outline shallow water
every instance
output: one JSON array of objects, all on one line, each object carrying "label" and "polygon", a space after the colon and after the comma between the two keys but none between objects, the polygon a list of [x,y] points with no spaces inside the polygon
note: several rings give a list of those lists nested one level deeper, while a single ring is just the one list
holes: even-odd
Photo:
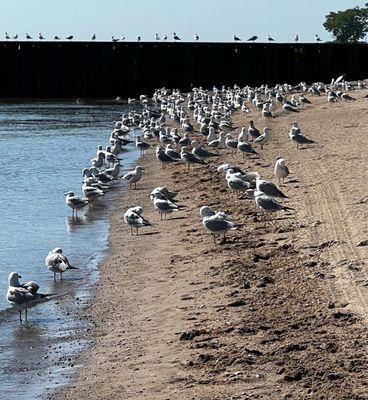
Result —
[{"label": "shallow water", "polygon": [[[0,270],[0,398],[14,399],[22,398],[26,391],[28,400],[36,398],[46,390],[65,383],[74,368],[69,357],[88,343],[72,340],[75,329],[87,329],[74,315],[76,309],[88,300],[89,290],[98,277],[98,264],[106,252],[109,227],[109,217],[120,188],[110,192],[84,212],[78,213],[78,219],[71,218],[71,210],[66,206],[64,193],[69,190],[81,195],[82,169],[90,164],[98,144],[106,145],[113,126],[112,121],[118,119],[125,110],[123,106],[92,106],[68,104],[26,104],[20,105],[0,105],[0,159],[3,163],[0,178],[1,195]],[[39,284],[41,293],[57,293],[58,297],[29,309],[27,324],[20,325],[17,312],[6,302],[7,278],[10,271],[15,271],[22,275],[22,281],[33,280]],[[55,247],[61,247],[70,260],[80,270],[66,271],[63,283],[53,281],[53,274],[45,269],[44,259],[48,252]],[[129,146],[130,151],[121,154],[123,168],[128,167],[138,158],[134,146]]]}]

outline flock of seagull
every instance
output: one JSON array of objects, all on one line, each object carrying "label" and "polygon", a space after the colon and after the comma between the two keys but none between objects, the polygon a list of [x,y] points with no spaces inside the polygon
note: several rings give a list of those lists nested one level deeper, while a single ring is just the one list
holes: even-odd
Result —
[{"label": "flock of seagull", "polygon": [[[272,131],[267,125],[260,131],[250,119],[248,127],[234,128],[232,116],[236,113],[258,113],[264,117],[264,123],[285,113],[297,113],[312,106],[311,96],[325,96],[329,103],[355,100],[349,93],[352,89],[365,87],[364,82],[347,82],[342,75],[328,85],[319,82],[308,85],[303,82],[295,86],[285,84],[272,87],[265,85],[254,87],[247,86],[242,88],[236,85],[232,88],[223,87],[210,90],[195,87],[189,93],[163,88],[156,90],[150,100],[145,94],[136,99],[128,99],[130,104],[141,103],[141,112],[131,110],[116,122],[106,147],[98,146],[90,167],[83,169],[83,196],[78,196],[71,192],[66,192],[66,203],[72,210],[73,217],[82,209],[89,206],[107,193],[122,178],[128,183],[131,190],[135,190],[145,175],[144,168],[139,165],[121,176],[119,155],[126,146],[134,144],[143,159],[147,151],[155,147],[156,161],[164,168],[177,168],[186,164],[186,171],[181,170],[183,174],[190,173],[190,169],[208,164],[207,159],[237,152],[252,160],[261,157],[268,143],[272,142]],[[286,204],[289,198],[280,188],[290,173],[284,158],[278,156],[274,165],[274,174],[278,184],[263,178],[258,171],[245,171],[238,165],[223,163],[217,167],[217,173],[224,175],[224,184],[234,196],[253,202],[255,207],[265,214],[295,211]],[[40,293],[38,284],[31,281],[21,284],[19,273],[13,272],[9,276],[9,285],[6,297],[9,303],[19,307],[19,317],[22,322],[22,308],[27,320],[27,308],[31,303],[53,295]],[[214,243],[220,234],[226,241],[226,233],[236,229],[241,225],[221,210],[214,210],[205,204],[198,210],[204,229],[213,236]],[[180,212],[183,207],[176,199],[179,194],[163,186],[153,188],[149,195],[153,207],[158,213],[161,220],[167,220],[172,213]],[[62,279],[62,273],[74,268],[60,248],[55,248],[46,256],[45,263],[48,270]],[[143,206],[136,204],[126,210],[122,218],[129,227],[131,235],[139,233],[139,229],[153,225],[143,216]],[[287,136],[296,147],[314,145],[314,141],[303,134],[298,122],[293,121]]]},{"label": "flock of seagull", "polygon": [[[70,41],[74,39],[74,35],[69,35],[64,38],[58,35],[54,35],[51,39],[55,41],[66,40]],[[21,38],[18,34],[10,35],[5,31],[5,40],[13,40],[17,41]],[[115,35],[111,37],[112,42],[125,41],[126,39],[125,35],[121,34],[123,35],[115,36]],[[155,35],[155,41],[168,41],[168,34],[161,36],[157,33]],[[181,37],[180,37],[174,32],[172,35],[172,40],[176,42],[181,41]],[[41,41],[48,40],[41,32],[35,38]],[[253,42],[257,41],[260,37],[253,35],[246,41]],[[201,39],[198,33],[193,34],[193,39],[196,43]],[[233,37],[233,41],[236,42],[243,41],[240,37],[234,34]],[[27,40],[34,40],[34,37],[26,33],[24,37]],[[275,39],[269,35],[267,35],[267,41],[270,43],[275,41]],[[317,33],[314,38],[316,42],[322,42],[322,40]],[[91,37],[91,41],[96,41],[98,36],[94,33]],[[139,43],[142,39],[142,35],[137,35],[135,39]],[[298,43],[300,39],[297,33],[294,38],[294,42]]]}]

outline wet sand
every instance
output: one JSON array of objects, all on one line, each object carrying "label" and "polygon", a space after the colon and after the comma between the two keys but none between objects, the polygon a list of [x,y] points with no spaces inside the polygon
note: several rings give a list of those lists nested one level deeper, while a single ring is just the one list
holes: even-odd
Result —
[{"label": "wet sand", "polygon": [[[95,299],[80,316],[94,324],[94,329],[83,336],[94,341],[93,347],[81,355],[78,362],[83,364],[78,377],[70,386],[47,398],[58,399],[284,399],[368,399],[366,354],[368,302],[366,268],[367,248],[356,244],[368,238],[366,196],[367,134],[366,98],[351,103],[327,104],[326,98],[312,98],[313,106],[295,115],[282,115],[268,124],[272,129],[270,142],[261,153],[261,158],[246,158],[223,149],[220,156],[186,173],[186,165],[175,165],[161,170],[152,151],[140,162],[147,170],[137,190],[124,192],[112,221],[110,236],[110,254],[101,270],[101,278],[95,289]],[[273,179],[273,167],[276,157],[284,156],[292,173],[282,188],[291,199],[287,204],[297,210],[292,213],[275,215],[266,219],[247,201],[228,191],[224,177],[216,173],[216,167],[224,161],[237,164],[248,170],[257,170],[266,178]],[[202,227],[198,211],[203,204],[230,213],[232,219],[243,224],[238,230],[230,233],[227,242],[215,243]],[[156,186],[165,186],[180,193],[178,199],[186,208],[161,222],[147,195]],[[153,226],[132,237],[121,217],[128,206],[141,204]],[[307,149],[297,151],[287,136],[291,121],[297,119],[304,134],[318,142]],[[239,128],[253,118],[260,129],[266,125],[253,109],[251,115],[235,114],[234,121]],[[353,95],[361,98],[364,92],[357,91]]]}]

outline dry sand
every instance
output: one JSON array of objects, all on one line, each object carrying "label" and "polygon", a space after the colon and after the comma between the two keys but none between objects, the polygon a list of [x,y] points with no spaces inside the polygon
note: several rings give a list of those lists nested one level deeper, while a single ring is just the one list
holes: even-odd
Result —
[{"label": "dry sand", "polygon": [[[272,129],[270,142],[261,153],[261,159],[246,158],[223,149],[221,156],[187,173],[184,164],[160,169],[152,151],[141,162],[147,170],[137,190],[124,193],[112,222],[110,241],[111,252],[102,269],[95,300],[83,314],[96,325],[89,335],[96,344],[81,356],[83,366],[77,379],[68,387],[50,398],[57,399],[255,399],[368,399],[367,357],[368,283],[366,262],[368,247],[357,247],[358,242],[368,239],[367,208],[368,122],[367,99],[362,99],[362,92],[354,92],[359,101],[329,105],[324,98],[312,98],[314,105],[295,115],[283,115],[268,123]],[[276,157],[283,155],[292,173],[282,188],[292,199],[287,203],[297,211],[291,214],[278,214],[266,222],[249,202],[228,191],[224,177],[215,172],[217,166],[224,161],[238,164],[249,170],[258,170],[264,177],[273,179],[273,167]],[[245,225],[230,234],[227,243],[215,244],[202,227],[198,209],[205,204],[229,213],[234,220]],[[147,196],[159,184],[180,192],[178,199],[187,207],[166,221],[160,221]],[[142,235],[131,237],[121,218],[124,210],[137,203],[145,207],[145,215],[154,225],[141,231]],[[303,132],[318,143],[305,150],[296,150],[286,135],[293,119],[298,121]],[[237,114],[233,119],[239,128],[253,118],[260,129],[266,124],[253,110],[250,115]]]}]

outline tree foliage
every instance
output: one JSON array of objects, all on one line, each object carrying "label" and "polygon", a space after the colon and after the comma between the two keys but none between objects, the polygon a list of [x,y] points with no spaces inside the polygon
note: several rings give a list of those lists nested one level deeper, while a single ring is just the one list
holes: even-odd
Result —
[{"label": "tree foliage", "polygon": [[349,42],[356,42],[364,38],[364,37],[368,32],[368,3],[363,7],[355,7],[343,11],[331,12],[326,16],[326,20],[324,24],[325,29],[333,35],[336,42],[344,43]]}]

